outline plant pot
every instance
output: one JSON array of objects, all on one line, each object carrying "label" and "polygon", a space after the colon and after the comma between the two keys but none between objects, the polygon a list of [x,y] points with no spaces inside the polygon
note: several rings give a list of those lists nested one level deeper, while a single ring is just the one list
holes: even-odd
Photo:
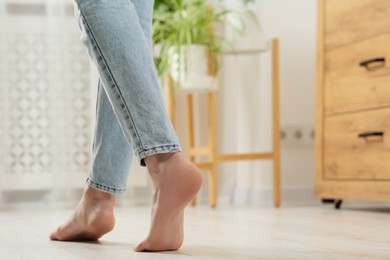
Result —
[{"label": "plant pot", "polygon": [[171,74],[176,86],[178,86],[180,90],[187,91],[209,91],[215,89],[217,85],[216,82],[216,77],[208,74],[209,68],[208,49],[203,45],[191,45],[187,47],[183,47],[180,51],[180,54],[172,49],[171,58]]}]

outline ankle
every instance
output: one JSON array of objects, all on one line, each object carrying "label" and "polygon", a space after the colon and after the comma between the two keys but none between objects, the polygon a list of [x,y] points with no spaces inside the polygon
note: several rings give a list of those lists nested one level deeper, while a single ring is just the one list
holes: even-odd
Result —
[{"label": "ankle", "polygon": [[89,200],[98,201],[102,201],[112,202],[114,205],[115,200],[115,196],[109,193],[108,193],[101,191],[100,191],[89,186],[87,186],[84,190],[83,198],[89,201]]},{"label": "ankle", "polygon": [[149,173],[158,173],[164,171],[165,168],[171,164],[174,163],[176,164],[181,161],[185,161],[185,159],[182,153],[183,152],[178,152],[174,153],[167,153],[157,154],[146,157],[145,158],[145,163]]}]

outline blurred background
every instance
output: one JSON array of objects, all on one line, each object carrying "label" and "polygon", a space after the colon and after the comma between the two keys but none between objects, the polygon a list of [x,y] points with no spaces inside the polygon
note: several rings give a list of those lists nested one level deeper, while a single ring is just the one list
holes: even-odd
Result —
[{"label": "blurred background", "polygon": [[[73,2],[69,0],[0,0],[0,207],[64,207],[73,205],[79,198],[89,172],[94,122],[96,92],[98,76],[79,38],[80,32],[73,11]],[[260,26],[247,26],[246,35],[263,37],[267,41],[277,37],[280,41],[280,90],[282,146],[282,204],[309,204],[318,203],[314,196],[314,122],[316,1],[258,0],[244,6],[256,16]],[[271,117],[271,65],[269,53],[249,55],[220,57],[220,70],[218,74],[218,103],[217,107],[218,129],[218,151],[225,153],[268,151],[272,144]],[[219,165],[218,198],[220,204],[272,206],[272,162],[263,161],[224,163]],[[134,161],[130,176],[127,193],[119,199],[119,204],[142,205],[150,202],[151,187],[144,169]],[[195,100],[195,120],[197,127],[195,132],[199,145],[206,140],[205,131],[207,124],[205,100],[200,93]],[[176,112],[178,133],[186,150],[184,102],[184,93],[177,92],[176,96],[177,108]],[[221,6],[234,9],[241,8],[242,3],[232,0],[217,2]],[[207,177],[199,197],[199,203],[207,203]],[[224,30],[225,35],[229,35],[229,30]]]}]

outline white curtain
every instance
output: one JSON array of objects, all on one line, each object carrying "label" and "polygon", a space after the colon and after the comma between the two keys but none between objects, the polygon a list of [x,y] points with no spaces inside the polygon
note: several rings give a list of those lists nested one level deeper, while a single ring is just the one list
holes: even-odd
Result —
[{"label": "white curtain", "polygon": [[79,31],[77,23],[74,18],[72,1],[66,0],[0,0],[0,49],[1,55],[0,78],[0,124],[1,128],[0,137],[1,154],[0,159],[0,189],[6,202],[8,191],[34,191],[51,193],[46,198],[55,199],[59,196],[67,196],[71,190],[78,189],[83,186],[83,182],[89,169],[92,126],[92,110],[91,68],[83,47],[79,41]]},{"label": "white curtain", "polygon": [[[257,17],[258,26],[249,14],[244,20],[245,26],[245,35],[241,37],[243,42],[247,39],[264,38],[268,43],[270,49],[261,53],[224,57],[223,64],[223,86],[221,90],[219,114],[221,119],[219,128],[224,130],[219,137],[220,149],[222,153],[235,153],[268,152],[272,151],[272,93],[271,68],[272,64],[271,55],[272,50],[270,40],[265,39],[259,14],[260,7],[258,3],[250,6],[250,12]],[[241,205],[272,205],[272,161],[262,160],[260,161],[243,161],[231,164],[222,164],[220,168],[222,180],[220,194],[221,198],[228,195],[231,203]],[[231,8],[237,8],[237,3],[233,1],[226,1],[226,5]]]}]

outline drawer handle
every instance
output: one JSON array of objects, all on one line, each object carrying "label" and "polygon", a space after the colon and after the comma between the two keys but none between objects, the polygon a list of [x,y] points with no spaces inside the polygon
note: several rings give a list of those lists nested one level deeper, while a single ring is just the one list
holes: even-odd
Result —
[{"label": "drawer handle", "polygon": [[359,66],[360,65],[362,67],[368,68],[371,63],[383,63],[384,65],[385,61],[385,58],[383,57],[379,57],[381,58],[376,58],[370,59],[360,62]]},{"label": "drawer handle", "polygon": [[377,132],[373,131],[375,132],[364,132],[359,134],[358,137],[361,138],[365,138],[373,136],[379,136],[383,137],[384,133],[385,132]]}]

